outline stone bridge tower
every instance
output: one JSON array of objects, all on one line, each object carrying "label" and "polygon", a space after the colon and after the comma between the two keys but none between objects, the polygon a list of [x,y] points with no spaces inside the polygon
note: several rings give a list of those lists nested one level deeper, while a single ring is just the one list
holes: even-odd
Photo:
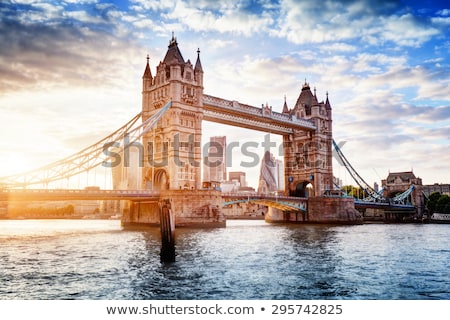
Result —
[{"label": "stone bridge tower", "polygon": [[316,89],[312,94],[309,84],[305,81],[300,94],[293,109],[289,110],[285,101],[283,109],[283,113],[288,114],[292,117],[302,118],[312,121],[316,127],[316,131],[296,131],[291,135],[283,136],[285,167],[285,178],[286,194],[292,196],[304,197],[315,196],[321,196],[328,190],[333,190],[332,153],[332,111],[330,103],[328,99],[328,94],[325,102],[319,102],[316,95]]},{"label": "stone bridge tower", "polygon": [[160,62],[153,77],[150,68],[148,56],[143,79],[142,103],[143,121],[147,120],[160,108],[172,100],[171,107],[153,129],[145,134],[143,138],[144,152],[142,179],[143,188],[157,191],[170,190],[193,190],[201,187],[201,133],[203,114],[203,73],[198,50],[197,60],[194,67],[190,60],[185,61],[178,47],[176,38],[172,36],[164,60]]}]

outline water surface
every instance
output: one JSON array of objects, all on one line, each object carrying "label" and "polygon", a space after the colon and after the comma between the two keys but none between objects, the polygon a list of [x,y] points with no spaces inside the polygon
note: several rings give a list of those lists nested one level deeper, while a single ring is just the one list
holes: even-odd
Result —
[{"label": "water surface", "polygon": [[159,228],[123,230],[117,220],[0,220],[0,295],[1,299],[232,299],[422,299],[450,299],[450,225],[418,224],[372,224],[352,226],[294,225],[269,224],[261,221],[229,220],[225,229],[176,229],[176,263],[162,264],[159,257],[160,245]]}]

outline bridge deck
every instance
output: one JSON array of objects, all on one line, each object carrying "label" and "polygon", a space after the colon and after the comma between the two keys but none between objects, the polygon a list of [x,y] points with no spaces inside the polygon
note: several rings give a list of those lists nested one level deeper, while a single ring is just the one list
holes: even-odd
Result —
[{"label": "bridge deck", "polygon": [[137,200],[158,201],[160,197],[160,193],[148,190],[90,190],[68,189],[6,189],[0,191],[0,201],[51,201],[74,200]]},{"label": "bridge deck", "polygon": [[393,209],[401,211],[404,210],[406,211],[415,209],[415,205],[405,204],[400,204],[385,202],[371,202],[365,201],[355,200],[355,208],[368,208],[389,209]]}]

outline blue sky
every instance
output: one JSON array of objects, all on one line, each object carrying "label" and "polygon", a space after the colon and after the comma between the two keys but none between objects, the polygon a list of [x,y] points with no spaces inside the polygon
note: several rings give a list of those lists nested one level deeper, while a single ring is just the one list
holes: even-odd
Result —
[{"label": "blue sky", "polygon": [[[0,4],[0,127],[1,133],[0,176],[46,164],[82,149],[119,127],[141,110],[141,80],[148,53],[153,74],[157,65],[163,58],[173,31],[185,60],[195,61],[199,47],[204,73],[204,93],[257,106],[267,103],[277,111],[281,111],[285,95],[289,108],[294,105],[305,79],[316,89],[319,100],[325,100],[327,91],[333,110],[334,140],[345,143],[342,150],[360,174],[370,183],[386,178],[389,172],[413,170],[426,183],[450,183],[450,5],[447,1],[298,1],[292,0],[270,1],[224,1],[202,0],[158,1],[82,1],[5,1]],[[228,141],[263,141],[264,134],[204,123],[204,136],[226,134]],[[336,162],[333,172],[349,184],[354,182]],[[250,184],[256,187],[259,168],[252,168],[248,173]],[[240,170],[237,153],[231,170]]]}]

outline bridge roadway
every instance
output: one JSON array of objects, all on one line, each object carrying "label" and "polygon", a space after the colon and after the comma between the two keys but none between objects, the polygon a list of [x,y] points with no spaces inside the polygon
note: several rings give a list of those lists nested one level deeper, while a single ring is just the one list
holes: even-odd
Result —
[{"label": "bridge roadway", "polygon": [[[0,192],[0,201],[53,201],[76,200],[128,200],[152,202],[158,202],[160,199],[160,193],[155,191],[147,190],[112,190],[70,189],[2,189]],[[285,211],[307,211],[308,198],[293,197],[278,195],[262,195],[254,193],[223,193],[222,197],[224,201],[223,206],[243,202],[250,202],[273,207]],[[412,205],[407,205],[391,203],[367,202],[368,201],[355,200],[355,208],[379,208],[403,211],[408,211],[416,208]]]},{"label": "bridge roadway", "polygon": [[52,201],[75,200],[134,200],[159,201],[160,193],[149,190],[101,190],[79,189],[4,189],[0,191],[0,201]]},{"label": "bridge roadway", "polygon": [[224,206],[237,203],[242,203],[249,202],[256,203],[267,206],[273,207],[282,211],[307,211],[308,198],[292,197],[280,195],[262,195],[255,193],[223,193],[222,197],[224,200]]},{"label": "bridge roadway", "polygon": [[398,204],[390,202],[372,202],[355,199],[355,208],[358,209],[367,208],[386,209],[402,211],[406,211],[415,210],[415,206],[411,204]]}]

